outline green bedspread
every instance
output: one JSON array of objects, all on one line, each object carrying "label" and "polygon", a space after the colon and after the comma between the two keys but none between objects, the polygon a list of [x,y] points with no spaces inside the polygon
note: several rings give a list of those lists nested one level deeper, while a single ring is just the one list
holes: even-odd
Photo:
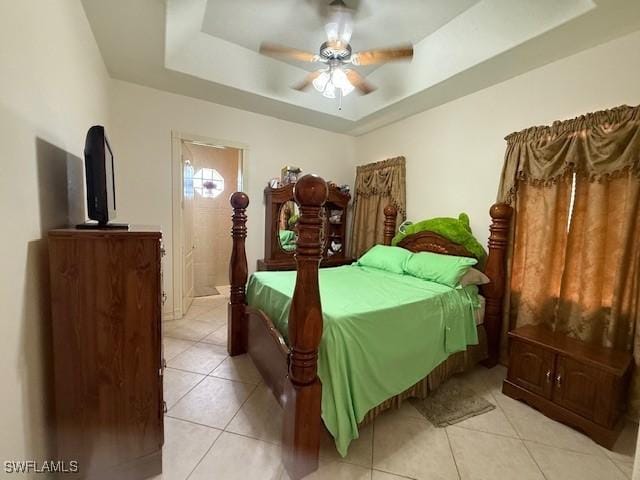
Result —
[{"label": "green bedspread", "polygon": [[[474,313],[479,304],[476,287],[457,289],[405,275],[355,265],[320,269],[319,280],[324,324],[319,353],[319,377],[322,383],[322,419],[335,440],[340,455],[345,456],[350,442],[358,436],[358,424],[369,410],[420,381],[451,354],[478,342]],[[296,271],[282,272],[257,272],[249,279],[247,295],[248,304],[265,312],[286,339],[289,309],[294,287]]]}]

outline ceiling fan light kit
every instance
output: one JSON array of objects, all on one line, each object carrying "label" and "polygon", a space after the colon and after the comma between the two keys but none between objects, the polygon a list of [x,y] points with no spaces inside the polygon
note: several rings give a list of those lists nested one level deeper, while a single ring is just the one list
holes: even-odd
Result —
[{"label": "ceiling fan light kit", "polygon": [[291,87],[297,90],[304,91],[311,85],[326,98],[337,98],[341,109],[342,98],[357,89],[361,95],[365,95],[374,91],[375,87],[368,82],[360,73],[353,69],[345,69],[345,65],[366,65],[381,64],[393,61],[411,61],[413,54],[413,45],[405,45],[395,47],[369,50],[353,53],[350,42],[353,31],[353,11],[341,0],[334,0],[328,5],[329,11],[329,19],[325,26],[327,41],[320,46],[318,55],[277,44],[263,42],[260,47],[260,53],[269,56],[281,59],[289,59],[306,62],[316,62],[325,63],[326,67],[309,73],[304,80]]},{"label": "ceiling fan light kit", "polygon": [[353,91],[355,87],[351,83],[340,65],[333,68],[331,67],[322,71],[312,82],[315,89],[326,97],[329,98],[336,98],[336,89],[340,90],[342,96],[346,96]]}]

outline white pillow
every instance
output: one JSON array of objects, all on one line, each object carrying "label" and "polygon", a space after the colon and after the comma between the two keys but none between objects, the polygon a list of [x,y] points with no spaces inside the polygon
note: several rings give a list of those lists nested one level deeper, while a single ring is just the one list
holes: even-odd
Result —
[{"label": "white pillow", "polygon": [[461,278],[459,283],[461,287],[465,287],[471,285],[482,285],[490,283],[490,278],[488,277],[482,272],[474,268],[470,268]]}]

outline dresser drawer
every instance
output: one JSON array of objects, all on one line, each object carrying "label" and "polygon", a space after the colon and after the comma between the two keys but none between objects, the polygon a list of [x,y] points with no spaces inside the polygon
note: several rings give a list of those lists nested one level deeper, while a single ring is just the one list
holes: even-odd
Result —
[{"label": "dresser drawer", "polygon": [[515,384],[520,386],[531,392],[535,393],[546,398],[551,398],[552,394],[554,373],[554,365],[555,355],[547,349],[515,339],[511,343],[510,366],[508,372],[508,379]]}]

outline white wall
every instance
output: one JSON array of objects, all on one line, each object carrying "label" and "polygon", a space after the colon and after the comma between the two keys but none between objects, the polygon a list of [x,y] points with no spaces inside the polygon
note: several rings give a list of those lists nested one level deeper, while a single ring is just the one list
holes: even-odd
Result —
[{"label": "white wall", "polygon": [[51,401],[51,324],[49,315],[48,264],[45,235],[49,229],[84,220],[83,165],[81,159],[87,129],[94,124],[108,122],[107,94],[109,78],[79,0],[1,0],[0,5],[0,217],[4,223],[1,237],[0,302],[2,313],[0,317],[0,381],[3,387],[0,414],[0,460],[20,460],[49,457],[47,417]]},{"label": "white wall", "polygon": [[495,200],[506,146],[503,137],[514,131],[624,104],[635,105],[640,103],[640,36],[639,32],[561,60],[502,83],[400,121],[356,138],[356,156],[358,165],[399,155],[407,157],[407,206],[408,218],[415,221],[434,216],[457,216],[462,210],[470,214],[473,231],[482,242],[487,237],[489,220],[488,209]]},{"label": "white wall", "polygon": [[248,145],[245,160],[244,191],[249,195],[247,252],[250,270],[254,270],[257,258],[262,258],[264,253],[264,220],[263,191],[269,178],[279,176],[280,168],[285,164],[300,166],[304,173],[317,173],[327,180],[352,184],[354,177],[354,138],[228,107],[120,81],[113,81],[111,142],[117,158],[116,173],[119,222],[161,225],[168,254],[164,263],[164,288],[169,297],[165,306],[165,314],[173,312],[172,269],[172,205],[171,132],[176,131]]}]

